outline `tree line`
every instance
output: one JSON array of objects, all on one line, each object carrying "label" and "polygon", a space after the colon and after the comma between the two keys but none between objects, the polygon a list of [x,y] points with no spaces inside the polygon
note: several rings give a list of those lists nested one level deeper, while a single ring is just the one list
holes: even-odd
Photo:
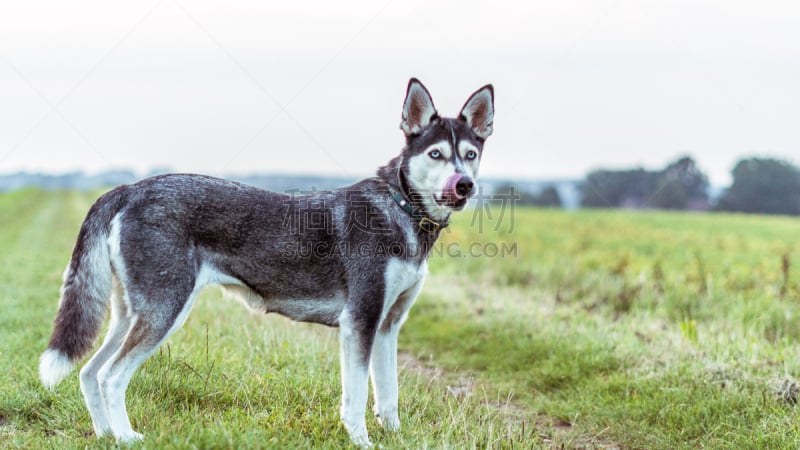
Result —
[{"label": "tree line", "polygon": [[[581,197],[580,206],[588,208],[621,208],[741,212],[746,213],[800,215],[800,169],[786,161],[772,158],[750,158],[739,160],[732,172],[732,183],[716,198],[710,197],[708,177],[698,167],[694,159],[688,156],[683,156],[659,170],[646,170],[642,168],[618,170],[600,169],[592,171],[579,183],[578,188]],[[537,194],[520,192],[520,204],[559,207],[562,203],[556,189],[550,185]],[[508,192],[510,186],[502,184],[495,192]]]}]

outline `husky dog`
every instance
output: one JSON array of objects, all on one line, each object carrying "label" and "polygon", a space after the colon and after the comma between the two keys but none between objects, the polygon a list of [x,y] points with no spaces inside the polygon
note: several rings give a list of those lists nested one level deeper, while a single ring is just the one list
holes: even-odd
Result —
[{"label": "husky dog", "polygon": [[44,386],[53,389],[92,347],[110,304],[110,328],[99,349],[80,372],[80,387],[97,435],[111,434],[122,443],[144,437],[132,429],[126,409],[125,394],[134,371],[186,320],[198,292],[207,284],[219,284],[255,311],[279,313],[292,319],[340,327],[342,389],[341,419],[354,444],[370,447],[365,420],[369,376],[373,382],[375,413],[382,426],[395,432],[401,426],[398,413],[397,334],[423,284],[427,271],[427,255],[453,211],[461,210],[473,194],[484,142],[493,130],[493,87],[488,84],[471,95],[457,118],[440,118],[426,88],[416,79],[409,80],[400,126],[407,140],[401,154],[377,170],[377,175],[342,189],[299,195],[284,195],[225,180],[198,175],[176,174],[158,176],[114,189],[96,200],[82,225],[64,278],[58,312],[47,350],[41,356],[39,373]]}]

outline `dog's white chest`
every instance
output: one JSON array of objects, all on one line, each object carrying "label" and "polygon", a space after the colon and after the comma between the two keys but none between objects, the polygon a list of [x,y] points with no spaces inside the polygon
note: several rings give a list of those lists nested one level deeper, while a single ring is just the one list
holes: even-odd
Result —
[{"label": "dog's white chest", "polygon": [[385,272],[385,290],[384,303],[380,323],[382,327],[390,322],[403,322],[415,299],[417,293],[421,287],[427,274],[427,262],[423,260],[421,264],[394,259],[390,259],[387,264]]}]

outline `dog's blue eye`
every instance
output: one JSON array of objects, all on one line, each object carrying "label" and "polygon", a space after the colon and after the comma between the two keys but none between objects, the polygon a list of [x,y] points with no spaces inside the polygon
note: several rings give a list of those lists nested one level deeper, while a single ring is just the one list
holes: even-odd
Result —
[{"label": "dog's blue eye", "polygon": [[430,152],[429,155],[432,159],[440,159],[441,157],[442,156],[440,151],[438,150],[434,150]]},{"label": "dog's blue eye", "polygon": [[467,152],[465,158],[468,160],[473,160],[477,157],[477,153],[475,151],[471,150]]}]

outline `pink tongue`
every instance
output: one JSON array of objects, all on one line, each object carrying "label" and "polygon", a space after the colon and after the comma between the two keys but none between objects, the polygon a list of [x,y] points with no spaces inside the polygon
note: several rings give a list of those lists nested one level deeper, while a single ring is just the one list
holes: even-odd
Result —
[{"label": "pink tongue", "polygon": [[461,174],[457,173],[448,178],[445,184],[443,191],[443,197],[448,198],[454,200],[460,200],[464,198],[464,196],[458,194],[456,187],[458,183],[462,178]]}]

